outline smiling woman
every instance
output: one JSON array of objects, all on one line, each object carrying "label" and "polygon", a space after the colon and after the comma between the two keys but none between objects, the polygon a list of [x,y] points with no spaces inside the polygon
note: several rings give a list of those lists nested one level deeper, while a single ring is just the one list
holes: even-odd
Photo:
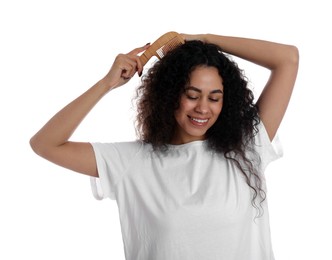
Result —
[{"label": "smiling woman", "polygon": [[265,200],[265,193],[262,187],[261,178],[257,171],[257,164],[260,160],[258,154],[252,154],[248,158],[248,150],[253,145],[259,124],[258,106],[254,102],[253,92],[248,88],[246,79],[235,62],[225,55],[219,45],[192,40],[168,53],[162,60],[154,65],[143,79],[143,83],[138,90],[138,129],[140,133],[140,139],[149,144],[157,151],[167,151],[170,143],[178,145],[206,139],[206,143],[211,150],[234,162],[245,178],[248,185],[253,191],[252,205],[257,208],[257,204]]},{"label": "smiling woman", "polygon": [[175,131],[172,142],[174,144],[182,144],[197,140],[202,140],[206,139],[205,135],[207,131],[217,120],[222,109],[222,98],[223,88],[221,76],[219,75],[218,70],[214,67],[208,67],[202,66],[196,68],[190,75],[190,79],[189,86],[185,88],[185,92],[181,95],[179,107],[175,112],[174,116],[178,126]]},{"label": "smiling woman", "polygon": [[[107,143],[70,142],[69,138],[81,121],[106,93],[128,82],[135,73],[141,74],[143,69],[138,54],[150,47],[147,45],[117,56],[109,73],[87,91],[56,114],[31,140],[31,145],[35,152],[53,162],[72,170],[91,176],[93,192],[98,199],[107,198],[115,199],[118,203],[126,260],[156,259],[161,260],[214,260],[218,259],[239,260],[274,260],[270,234],[268,209],[266,202],[264,170],[269,163],[281,156],[273,141],[287,107],[295,81],[298,67],[298,52],[297,47],[260,40],[212,35],[182,35],[186,43],[170,51],[149,69],[137,91],[137,124],[138,140],[131,142]],[[271,76],[258,100],[254,104],[254,96],[237,64],[230,59],[231,54],[267,68],[271,71]]]}]

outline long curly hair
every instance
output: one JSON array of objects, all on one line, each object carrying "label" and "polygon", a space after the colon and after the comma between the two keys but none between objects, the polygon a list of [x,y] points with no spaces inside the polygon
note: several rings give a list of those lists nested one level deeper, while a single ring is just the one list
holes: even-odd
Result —
[{"label": "long curly hair", "polygon": [[253,161],[248,158],[247,153],[258,131],[257,126],[260,121],[258,114],[258,108],[254,102],[253,92],[248,87],[248,81],[238,66],[230,57],[223,53],[222,49],[216,45],[197,41],[189,41],[166,54],[163,58],[155,63],[142,78],[142,82],[137,91],[137,107],[136,130],[138,135],[141,140],[152,145],[155,150],[167,151],[167,145],[171,142],[177,126],[174,113],[179,107],[180,98],[184,91],[185,86],[189,83],[191,73],[198,67],[203,66],[216,67],[223,81],[224,91],[222,111],[214,125],[206,133],[206,138],[209,148],[223,155],[227,159],[233,161],[240,170],[253,192],[252,205],[258,209],[256,199],[260,197],[260,205],[266,197],[261,178],[257,170],[260,159],[255,153],[257,160]]}]

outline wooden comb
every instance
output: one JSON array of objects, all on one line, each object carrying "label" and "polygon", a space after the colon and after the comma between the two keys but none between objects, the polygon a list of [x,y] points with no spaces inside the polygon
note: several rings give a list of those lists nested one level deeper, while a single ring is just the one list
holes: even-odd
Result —
[{"label": "wooden comb", "polygon": [[169,51],[182,44],[185,42],[181,35],[176,32],[171,31],[164,34],[157,39],[139,58],[143,66],[150,60],[152,56],[155,56],[160,59],[165,56],[165,54]]}]

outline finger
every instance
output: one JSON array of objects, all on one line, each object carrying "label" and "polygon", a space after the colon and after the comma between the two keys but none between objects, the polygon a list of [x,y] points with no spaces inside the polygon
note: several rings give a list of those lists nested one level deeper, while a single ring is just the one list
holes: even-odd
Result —
[{"label": "finger", "polygon": [[136,55],[149,47],[147,46],[142,46],[144,47],[137,48],[130,52],[126,55],[125,56],[124,58],[128,64],[129,62],[130,64],[133,68],[135,68],[134,72],[138,71],[137,72],[140,77],[143,69],[143,66],[139,58],[140,57]]},{"label": "finger", "polygon": [[147,43],[147,44],[141,47],[137,48],[133,50],[128,54],[133,55],[132,57],[134,58],[137,64],[137,71],[139,78],[142,74],[143,68],[143,65],[139,57],[140,56],[136,56],[140,53],[143,52],[149,48],[150,47],[150,43]]},{"label": "finger", "polygon": [[131,66],[132,65],[128,63],[128,64],[123,65],[121,68],[122,72],[121,73],[121,77],[125,78],[123,79],[128,79],[132,77],[136,72],[136,65],[135,67]]},{"label": "finger", "polygon": [[121,75],[123,77],[128,78],[132,77],[135,73],[137,71],[139,76],[141,76],[143,68],[143,66],[139,58],[138,54],[149,48],[150,44],[149,43],[141,47],[136,48],[127,54],[123,54],[119,55],[120,60],[123,65],[126,64],[130,65],[130,68],[124,65],[122,69],[123,71]]},{"label": "finger", "polygon": [[137,63],[135,57],[137,57],[132,55],[126,54],[123,54],[119,55],[119,64],[122,64],[119,66],[130,66],[134,68],[138,67],[137,66]]},{"label": "finger", "polygon": [[143,66],[139,57],[140,56],[134,56],[133,58],[135,59],[136,63],[137,72],[140,77],[141,75],[143,70]]},{"label": "finger", "polygon": [[186,34],[182,33],[180,34],[182,38],[186,41],[188,41],[199,40],[199,39],[198,35]]},{"label": "finger", "polygon": [[147,44],[141,47],[136,48],[129,52],[128,55],[135,55],[135,56],[149,48],[150,44],[151,43],[147,43]]}]

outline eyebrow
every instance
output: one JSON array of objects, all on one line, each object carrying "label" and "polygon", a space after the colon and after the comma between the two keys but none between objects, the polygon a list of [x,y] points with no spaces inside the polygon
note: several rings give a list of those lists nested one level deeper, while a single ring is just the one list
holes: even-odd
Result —
[{"label": "eyebrow", "polygon": [[[186,88],[185,86],[185,91],[190,90],[196,91],[197,92],[202,93],[202,90],[193,86],[187,86]],[[212,94],[218,93],[223,94],[223,91],[220,89],[215,89],[217,90],[213,90],[209,93]]]}]

